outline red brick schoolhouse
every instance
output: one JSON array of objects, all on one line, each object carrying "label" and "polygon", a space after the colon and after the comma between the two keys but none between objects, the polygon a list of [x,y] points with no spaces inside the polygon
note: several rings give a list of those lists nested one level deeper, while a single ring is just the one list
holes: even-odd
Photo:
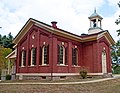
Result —
[{"label": "red brick schoolhouse", "polygon": [[89,75],[97,75],[110,74],[112,73],[111,66],[111,56],[110,49],[111,45],[115,43],[109,32],[102,29],[102,22],[101,22],[103,18],[95,12],[89,17],[88,17],[90,21],[90,27],[88,31],[88,34],[84,34],[78,35],[72,33],[61,29],[57,26],[57,22],[53,21],[51,25],[41,22],[32,18],[29,19],[17,35],[13,41],[14,44],[15,42],[16,64],[15,62],[16,70],[16,77],[19,79],[32,79],[30,78],[39,79],[50,79],[61,78],[71,76],[79,75],[79,71],[80,67],[86,67]]}]

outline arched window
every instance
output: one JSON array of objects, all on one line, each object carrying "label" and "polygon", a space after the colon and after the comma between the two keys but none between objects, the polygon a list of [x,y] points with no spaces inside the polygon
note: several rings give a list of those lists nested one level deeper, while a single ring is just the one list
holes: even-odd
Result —
[{"label": "arched window", "polygon": [[24,67],[26,64],[26,51],[24,50],[22,51],[21,60],[21,67]]},{"label": "arched window", "polygon": [[36,48],[32,48],[31,51],[31,66],[37,65],[36,64]]},{"label": "arched window", "polygon": [[49,45],[45,46],[43,46],[42,49],[42,65],[46,65],[49,64],[48,60],[49,62],[48,58],[49,60]]},{"label": "arched window", "polygon": [[78,64],[78,52],[77,48],[72,48],[72,65],[73,65],[77,66]]},{"label": "arched window", "polygon": [[63,65],[65,65],[65,47],[61,45],[58,45],[58,64]]}]

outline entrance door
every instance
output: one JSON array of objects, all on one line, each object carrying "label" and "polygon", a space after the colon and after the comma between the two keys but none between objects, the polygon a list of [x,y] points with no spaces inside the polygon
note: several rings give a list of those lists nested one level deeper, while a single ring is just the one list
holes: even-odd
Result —
[{"label": "entrance door", "polygon": [[104,50],[102,53],[102,73],[107,73],[107,69],[106,62],[106,52]]}]

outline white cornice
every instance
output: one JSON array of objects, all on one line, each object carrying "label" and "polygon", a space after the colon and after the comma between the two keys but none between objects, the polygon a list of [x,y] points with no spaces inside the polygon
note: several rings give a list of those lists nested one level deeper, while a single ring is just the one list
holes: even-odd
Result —
[{"label": "white cornice", "polygon": [[94,34],[90,36],[89,35],[85,37],[81,37],[68,32],[57,29],[54,28],[41,22],[37,21],[33,19],[30,19],[20,31],[16,37],[13,41],[13,43],[18,44],[18,43],[29,30],[33,25],[35,25],[46,30],[47,31],[56,35],[58,35],[66,38],[80,42],[85,42],[90,41],[97,40],[102,37],[104,36],[111,45],[112,43],[113,45],[114,41],[108,32],[106,31],[97,35],[98,34],[94,35]]}]

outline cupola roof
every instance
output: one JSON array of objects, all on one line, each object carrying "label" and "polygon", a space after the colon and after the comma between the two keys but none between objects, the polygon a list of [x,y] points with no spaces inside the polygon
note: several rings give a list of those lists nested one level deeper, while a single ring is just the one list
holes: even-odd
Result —
[{"label": "cupola roof", "polygon": [[103,19],[98,13],[97,15],[96,9],[95,9],[93,14],[89,17],[88,18],[90,19],[96,17],[100,17],[98,18]]}]

